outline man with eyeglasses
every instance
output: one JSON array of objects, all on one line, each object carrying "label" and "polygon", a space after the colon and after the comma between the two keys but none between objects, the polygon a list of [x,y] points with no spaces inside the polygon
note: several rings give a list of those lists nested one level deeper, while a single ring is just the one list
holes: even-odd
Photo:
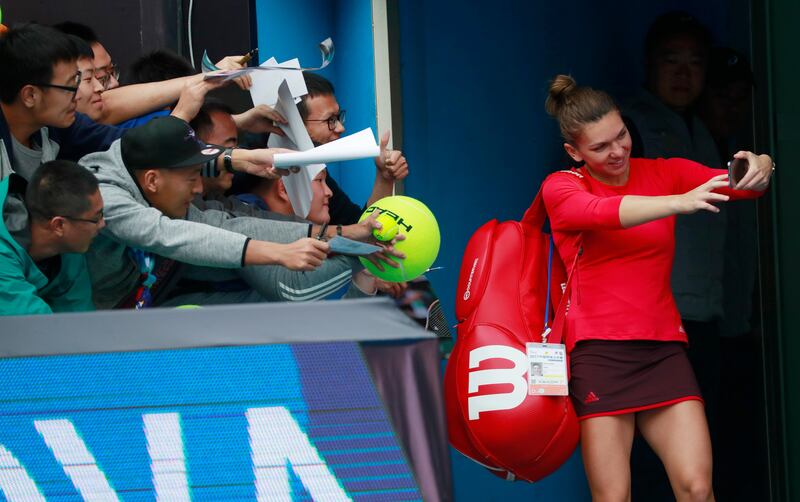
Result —
[{"label": "man with eyeglasses", "polygon": [[91,172],[70,161],[52,161],[41,165],[28,184],[21,176],[13,174],[0,183],[0,207],[2,214],[0,231],[0,315],[23,315],[95,310],[91,298],[91,286],[84,255],[92,241],[105,224],[103,216],[103,201],[96,178]]},{"label": "man with eyeglasses", "polygon": [[103,51],[98,53],[98,49],[94,49],[95,58],[95,62],[99,60],[108,60],[108,64],[98,66],[96,62],[94,70],[96,77],[106,91],[120,86],[118,78],[120,74],[118,67],[114,63],[110,62],[110,56],[103,48]]},{"label": "man with eyeglasses", "polygon": [[[111,56],[99,40],[93,29],[81,23],[66,21],[52,26],[58,30],[69,35],[77,37],[89,44],[93,52],[93,74],[102,87],[102,109],[99,117],[92,117],[95,122],[120,127],[127,129],[145,123],[156,116],[169,115],[169,110],[164,109],[172,107],[186,87],[195,84],[204,77],[197,74],[188,62],[189,71],[185,72],[180,69],[174,76],[156,80],[140,80],[134,74],[129,85],[120,86],[118,68],[112,61]],[[272,125],[274,112],[267,107],[260,106],[236,116],[237,126],[250,132],[266,132],[280,130]],[[241,55],[234,55],[226,57],[215,63],[218,68],[225,70],[242,68]],[[252,84],[248,76],[234,79],[236,84],[245,89]],[[141,58],[146,61],[152,54]]]},{"label": "man with eyeglasses", "polygon": [[119,86],[119,71],[117,66],[113,62],[111,56],[103,45],[99,40],[95,32],[89,27],[83,24],[67,21],[53,26],[60,31],[77,37],[87,42],[93,51],[94,69],[94,74],[105,90],[109,90]]},{"label": "man with eyeglasses", "polygon": [[[379,156],[375,158],[376,174],[372,192],[365,206],[360,206],[352,202],[345,192],[341,189],[332,177],[328,176],[327,183],[333,194],[330,200],[330,215],[332,224],[349,224],[356,223],[363,213],[364,207],[382,198],[393,195],[394,183],[405,178],[408,174],[408,164],[401,151],[388,149],[389,133],[388,131],[381,137],[381,151]],[[304,72],[303,74],[308,92],[298,104],[298,109],[311,139],[315,145],[325,144],[339,138],[344,132],[345,111],[341,109],[336,99],[332,83],[323,77],[311,72]]]},{"label": "man with eyeglasses", "polygon": [[12,171],[29,180],[41,163],[60,158],[75,160],[88,153],[105,149],[122,134],[122,130],[97,124],[84,115],[77,112],[77,94],[82,78],[77,63],[79,55],[74,43],[66,35],[51,28],[34,24],[27,24],[11,28],[0,40],[0,119],[0,179],[5,179]]},{"label": "man with eyeglasses", "polygon": [[[76,62],[79,58],[79,52],[67,35],[52,28],[31,23],[12,28],[0,40],[0,149],[0,181],[14,171],[28,180],[42,163],[58,158],[75,161],[90,153],[107,150],[114,141],[122,136],[124,129],[96,123],[86,116],[77,112],[77,95],[82,77]],[[272,152],[268,150],[247,150],[235,149],[231,154],[233,168],[260,176],[268,175],[272,166]],[[170,85],[181,90],[178,94],[200,95],[199,102],[192,112],[190,105],[183,111],[173,110],[173,114],[186,114],[180,117],[190,121],[202,102],[202,96],[215,85],[199,76]],[[135,117],[148,103],[128,104],[127,108]],[[217,160],[218,169],[224,168],[221,154]]]}]

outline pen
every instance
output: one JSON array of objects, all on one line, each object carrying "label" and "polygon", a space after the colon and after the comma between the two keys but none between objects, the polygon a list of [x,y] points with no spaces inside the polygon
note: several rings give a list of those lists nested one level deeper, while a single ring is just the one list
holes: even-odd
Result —
[{"label": "pen", "polygon": [[326,231],[328,227],[328,223],[323,223],[320,228],[320,230],[317,236],[317,240],[325,241],[327,240]]},{"label": "pen", "polygon": [[254,48],[245,54],[238,62],[239,64],[246,65],[258,52],[258,48]]}]

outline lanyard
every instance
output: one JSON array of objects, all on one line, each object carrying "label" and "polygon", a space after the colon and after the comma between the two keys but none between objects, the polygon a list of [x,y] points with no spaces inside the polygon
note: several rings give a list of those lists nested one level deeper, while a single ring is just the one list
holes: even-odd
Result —
[{"label": "lanyard", "polygon": [[137,266],[141,275],[142,282],[136,293],[135,300],[135,309],[139,310],[150,307],[152,304],[151,288],[156,281],[157,277],[153,273],[155,265],[155,260],[152,254],[143,251],[139,249],[132,248],[128,248],[128,254],[133,259]]}]

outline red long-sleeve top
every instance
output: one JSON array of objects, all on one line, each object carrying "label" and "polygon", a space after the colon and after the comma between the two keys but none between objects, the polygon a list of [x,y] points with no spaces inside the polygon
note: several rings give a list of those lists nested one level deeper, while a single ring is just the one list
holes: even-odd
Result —
[{"label": "red long-sleeve top", "polygon": [[[583,254],[578,259],[571,286],[569,310],[566,319],[566,343],[569,351],[579,341],[588,339],[625,340],[688,341],[670,289],[670,276],[673,262],[675,243],[674,232],[675,216],[667,217],[626,229],[620,224],[619,207],[624,195],[659,196],[686,193],[725,171],[706,167],[693,161],[676,159],[631,159],[629,179],[624,186],[611,186],[594,179],[582,169],[550,175],[543,184],[542,193],[559,255],[568,268],[572,265],[582,237]],[[728,195],[733,199],[756,198],[764,192],[734,190],[726,188],[716,191]]]}]

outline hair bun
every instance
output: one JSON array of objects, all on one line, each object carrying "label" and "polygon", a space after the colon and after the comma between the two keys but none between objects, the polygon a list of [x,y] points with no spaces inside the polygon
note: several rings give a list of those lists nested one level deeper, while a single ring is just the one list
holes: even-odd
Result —
[{"label": "hair bun", "polygon": [[559,110],[563,105],[570,94],[577,89],[577,82],[570,76],[561,74],[556,76],[550,83],[548,94],[545,104],[545,108],[548,114],[552,116],[557,116]]}]

